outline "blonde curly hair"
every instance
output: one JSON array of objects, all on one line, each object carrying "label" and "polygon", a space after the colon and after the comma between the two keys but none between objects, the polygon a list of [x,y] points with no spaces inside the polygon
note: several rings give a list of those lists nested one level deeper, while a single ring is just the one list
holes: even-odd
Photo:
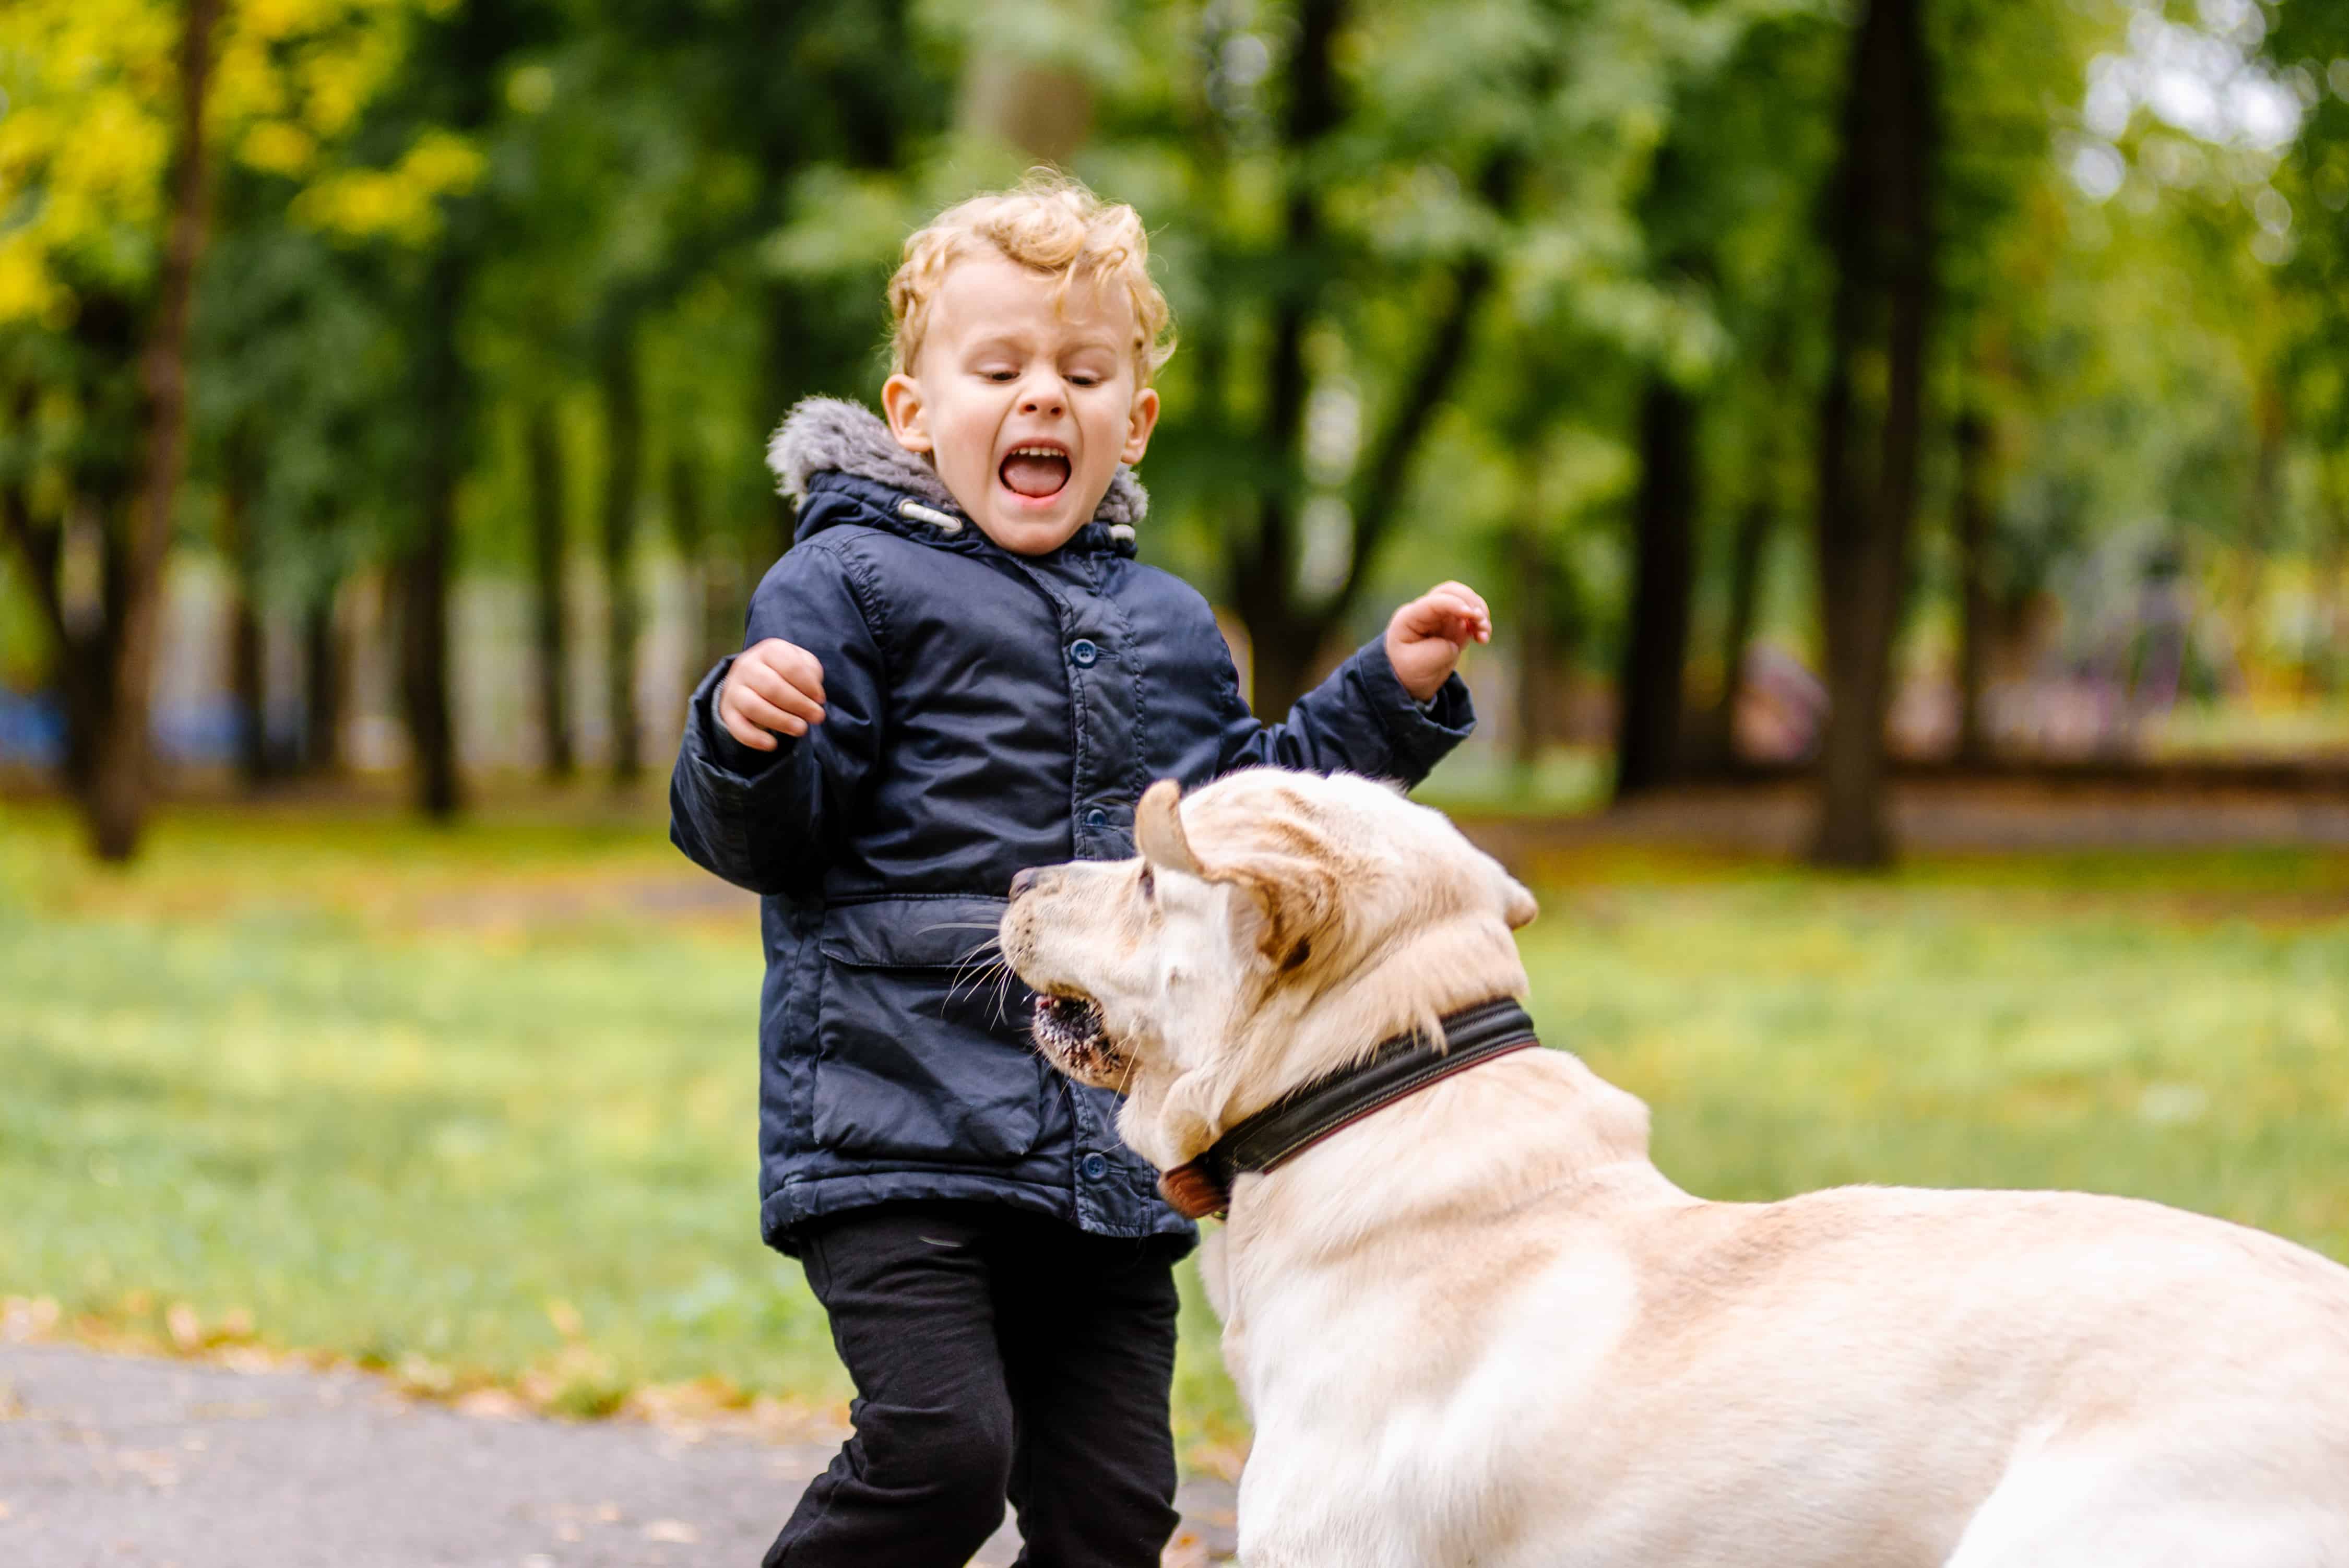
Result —
[{"label": "blonde curly hair", "polygon": [[1055,171],[1039,169],[1011,191],[983,193],[951,207],[905,240],[901,264],[888,284],[893,371],[906,375],[918,355],[933,305],[949,266],[985,246],[1037,273],[1057,275],[1056,305],[1080,276],[1102,287],[1122,286],[1131,304],[1135,325],[1133,350],[1138,385],[1146,386],[1174,349],[1170,308],[1148,273],[1148,239],[1137,212],[1126,203],[1104,203],[1081,182]]}]

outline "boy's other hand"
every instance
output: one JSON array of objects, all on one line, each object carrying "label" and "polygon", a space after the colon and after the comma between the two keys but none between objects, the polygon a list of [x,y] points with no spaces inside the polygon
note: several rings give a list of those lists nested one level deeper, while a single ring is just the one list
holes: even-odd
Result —
[{"label": "boy's other hand", "polygon": [[1486,603],[1473,590],[1457,582],[1446,582],[1398,609],[1390,621],[1384,638],[1385,652],[1399,679],[1414,698],[1423,704],[1432,699],[1451,675],[1468,643],[1489,643],[1493,626]]},{"label": "boy's other hand", "polygon": [[824,718],[823,672],[820,661],[809,651],[778,638],[768,638],[751,646],[737,657],[717,696],[716,715],[728,734],[746,748],[766,752],[777,748],[776,734],[798,738]]}]

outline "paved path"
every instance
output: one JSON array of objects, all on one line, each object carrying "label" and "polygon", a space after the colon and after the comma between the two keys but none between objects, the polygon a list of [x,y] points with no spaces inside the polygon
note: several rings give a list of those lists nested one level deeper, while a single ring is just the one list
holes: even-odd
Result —
[{"label": "paved path", "polygon": [[[830,1449],[666,1431],[637,1423],[481,1418],[409,1400],[363,1373],[236,1369],[44,1345],[0,1345],[0,1563],[14,1568],[672,1568],[755,1564],[802,1487],[829,1461]],[[1190,1536],[1169,1562],[1199,1565],[1231,1550],[1229,1487],[1206,1480],[1184,1488]],[[1018,1547],[1008,1526],[976,1562],[1008,1565]]]}]

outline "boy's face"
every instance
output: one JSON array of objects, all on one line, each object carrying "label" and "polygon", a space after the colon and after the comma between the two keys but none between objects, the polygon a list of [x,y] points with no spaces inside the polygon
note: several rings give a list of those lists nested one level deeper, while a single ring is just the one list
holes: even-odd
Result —
[{"label": "boy's face", "polygon": [[905,449],[929,455],[949,494],[989,539],[1018,554],[1039,555],[1059,548],[1094,515],[1119,462],[1140,461],[1158,414],[1157,393],[1137,384],[1132,306],[1122,290],[1099,288],[1091,279],[1072,282],[1055,309],[1056,280],[996,253],[959,260],[947,272],[932,306],[926,332],[910,374],[892,376],[882,396],[894,434]]}]

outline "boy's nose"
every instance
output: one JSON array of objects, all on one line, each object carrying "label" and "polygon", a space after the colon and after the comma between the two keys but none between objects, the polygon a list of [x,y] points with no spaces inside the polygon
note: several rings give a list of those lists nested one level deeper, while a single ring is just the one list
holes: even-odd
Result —
[{"label": "boy's nose", "polygon": [[1030,389],[1021,401],[1021,411],[1027,413],[1040,413],[1056,417],[1064,410],[1065,401],[1059,390],[1036,390]]}]

